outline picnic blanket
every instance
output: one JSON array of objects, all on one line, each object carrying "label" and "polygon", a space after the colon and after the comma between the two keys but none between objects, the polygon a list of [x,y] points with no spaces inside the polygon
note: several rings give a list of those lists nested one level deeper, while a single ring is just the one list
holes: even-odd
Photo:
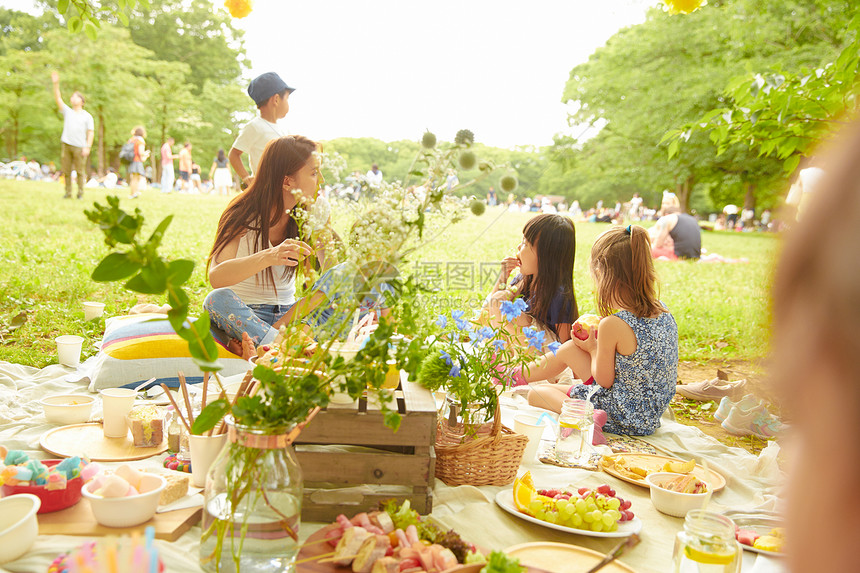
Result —
[{"label": "picnic blanket", "polygon": [[[676,423],[668,413],[656,434],[643,439],[660,451],[680,457],[703,459],[727,479],[727,488],[714,494],[709,509],[719,511],[726,509],[755,508],[778,510],[777,495],[782,479],[777,463],[778,445],[772,442],[758,457],[742,449],[728,447],[695,428]],[[558,531],[530,523],[505,512],[493,502],[496,494],[507,487],[448,486],[435,480],[432,516],[444,525],[453,528],[470,541],[487,548],[500,549],[531,541],[552,541],[568,543],[606,552],[617,543],[617,539],[600,539]],[[11,449],[23,450],[36,459],[44,459],[50,456],[39,449],[39,436],[56,426],[45,421],[38,400],[47,395],[61,393],[87,394],[86,385],[72,369],[56,365],[40,369],[0,361],[0,443]],[[683,520],[661,514],[652,507],[647,489],[620,481],[604,473],[559,467],[533,462],[520,469],[530,469],[538,487],[574,485],[578,487],[610,483],[623,498],[632,500],[634,513],[643,521],[642,543],[621,559],[637,571],[659,573],[669,570],[675,534],[682,529]],[[0,571],[35,573],[46,571],[52,559],[86,541],[82,536],[39,536],[35,544],[23,558],[0,567]],[[155,541],[169,571],[200,572],[197,555],[200,529],[197,525],[175,542]],[[509,427],[513,427],[513,416],[520,412],[539,413],[521,397],[513,395],[502,397],[502,420]],[[780,560],[764,559],[745,551],[744,572],[762,573],[783,571]],[[301,537],[305,538],[325,524],[301,523]],[[92,414],[101,415],[98,401]],[[543,438],[551,439],[551,429]]]}]

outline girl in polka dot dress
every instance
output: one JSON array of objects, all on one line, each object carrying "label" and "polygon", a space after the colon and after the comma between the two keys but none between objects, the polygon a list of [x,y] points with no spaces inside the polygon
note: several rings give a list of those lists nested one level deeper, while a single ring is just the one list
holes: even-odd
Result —
[{"label": "girl in polka dot dress", "polygon": [[603,428],[605,432],[632,435],[650,435],[660,426],[659,420],[674,395],[677,377],[678,349],[677,325],[673,317],[657,298],[656,277],[650,251],[650,240],[647,231],[639,226],[611,228],[596,239],[591,251],[591,271],[595,282],[597,303],[601,319],[597,328],[574,326],[574,333],[587,338],[583,340],[576,336],[559,347],[555,354],[550,353],[512,373],[515,384],[551,379],[568,366],[572,369],[576,378],[588,381],[584,384],[540,384],[533,386],[529,394],[529,404],[560,412],[562,402],[568,397],[584,399],[596,388],[591,400],[595,408],[606,411],[608,419]]}]

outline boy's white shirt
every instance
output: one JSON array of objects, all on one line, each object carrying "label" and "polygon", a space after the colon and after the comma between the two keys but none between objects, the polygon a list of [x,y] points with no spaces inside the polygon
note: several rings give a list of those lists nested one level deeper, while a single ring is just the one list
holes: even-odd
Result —
[{"label": "boy's white shirt", "polygon": [[[257,171],[262,154],[268,142],[274,139],[290,135],[285,128],[276,123],[272,123],[258,116],[244,126],[232,147],[249,155],[249,164],[254,175]],[[324,228],[330,217],[331,206],[325,197],[319,196],[312,207],[309,215],[309,219],[312,231],[317,231]]]},{"label": "boy's white shirt", "polygon": [[253,173],[257,172],[260,160],[264,150],[269,141],[281,137],[290,135],[288,131],[279,124],[270,122],[258,116],[243,127],[239,135],[233,145],[234,148],[249,155],[249,164]]}]

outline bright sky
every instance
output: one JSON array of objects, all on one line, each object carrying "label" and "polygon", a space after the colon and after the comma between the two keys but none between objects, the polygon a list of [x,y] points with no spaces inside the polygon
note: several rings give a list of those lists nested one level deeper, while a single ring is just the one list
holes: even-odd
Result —
[{"label": "bright sky", "polygon": [[[417,139],[428,128],[442,140],[451,140],[458,129],[472,129],[478,141],[492,146],[549,145],[554,134],[567,131],[565,106],[559,101],[571,69],[583,61],[619,29],[644,21],[646,9],[657,0],[427,0],[420,2],[412,0],[256,0],[250,16],[233,22],[246,31],[246,51],[252,66],[248,79],[266,71],[276,71],[297,91],[290,96],[291,111],[283,121],[290,132],[319,140],[367,136],[384,140]],[[5,7],[31,9],[33,0],[0,0]]]}]

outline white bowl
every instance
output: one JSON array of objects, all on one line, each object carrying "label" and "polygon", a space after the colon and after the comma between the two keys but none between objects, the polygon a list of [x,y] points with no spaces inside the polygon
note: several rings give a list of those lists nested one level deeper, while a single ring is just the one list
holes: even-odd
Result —
[{"label": "white bowl", "polygon": [[141,524],[150,520],[156,512],[161,491],[166,487],[166,480],[162,476],[155,474],[146,474],[157,478],[161,481],[158,487],[145,493],[125,497],[107,498],[95,495],[90,490],[96,483],[91,482],[82,487],[82,495],[88,499],[95,519],[99,524],[109,527],[129,527]]},{"label": "white bowl", "polygon": [[27,552],[34,542],[38,534],[38,523],[36,515],[41,503],[39,498],[31,494],[16,494],[0,499],[0,564],[15,560]]},{"label": "white bowl", "polygon": [[652,503],[657,510],[667,515],[684,518],[688,511],[696,509],[706,509],[712,494],[710,483],[705,482],[708,492],[695,494],[682,493],[668,490],[660,487],[665,483],[684,474],[665,472],[650,473],[644,480],[650,487],[650,494]]},{"label": "white bowl", "polygon": [[91,396],[76,394],[68,394],[64,395],[58,395],[48,396],[39,401],[43,408],[45,417],[50,422],[56,424],[75,424],[87,422],[90,418],[92,408],[95,398]]}]

